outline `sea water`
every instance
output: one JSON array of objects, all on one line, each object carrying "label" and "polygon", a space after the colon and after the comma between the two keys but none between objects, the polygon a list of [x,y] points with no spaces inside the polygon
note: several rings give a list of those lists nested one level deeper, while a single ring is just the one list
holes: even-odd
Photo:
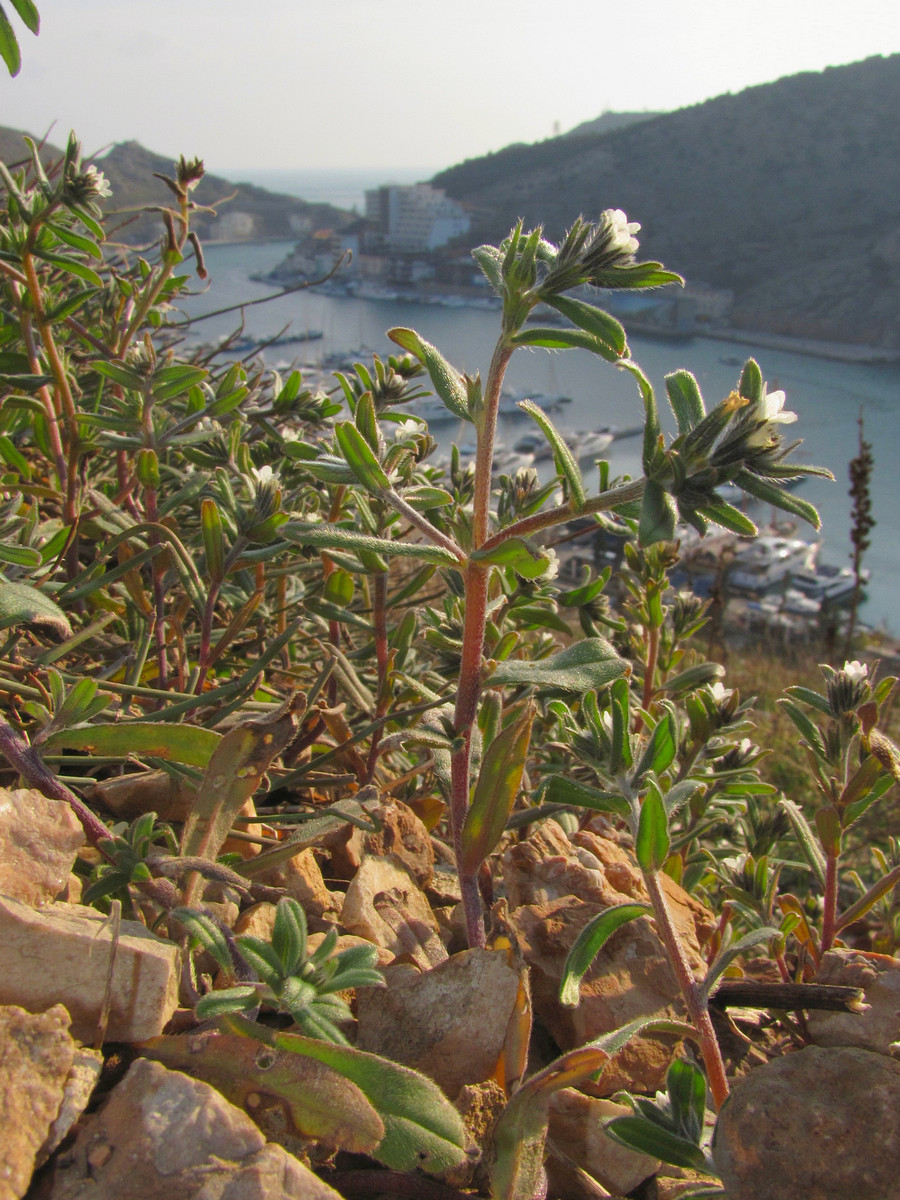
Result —
[{"label": "sea water", "polygon": [[[782,427],[785,435],[804,439],[793,459],[830,468],[836,482],[810,478],[801,484],[797,493],[818,507],[823,520],[821,561],[849,566],[852,549],[848,465],[858,449],[858,418],[862,413],[865,439],[873,446],[872,508],[876,526],[864,561],[873,573],[861,617],[870,625],[900,634],[900,485],[900,367],[833,362],[803,354],[703,338],[674,342],[635,335],[628,337],[633,356],[654,384],[667,430],[675,426],[665,400],[665,374],[684,367],[696,376],[708,408],[735,389],[743,361],[754,356],[771,390],[784,389],[787,408],[798,413],[798,423]],[[410,326],[438,347],[459,370],[485,374],[499,329],[498,314],[487,310],[396,301],[366,300],[299,292],[242,310],[245,332],[258,337],[271,336],[287,325],[289,334],[319,329],[322,339],[268,349],[265,358],[270,365],[289,357],[316,364],[331,354],[355,354],[361,361],[397,350],[384,333],[392,326]],[[506,378],[510,389],[571,396],[571,401],[554,419],[563,431],[589,430],[603,425],[634,426],[641,422],[642,404],[635,383],[629,374],[587,353],[531,350],[515,354]],[[206,248],[210,287],[183,303],[192,317],[273,293],[277,289],[249,278],[271,269],[290,251],[292,243],[213,245]],[[614,442],[606,453],[614,474],[640,473],[640,439],[632,438]],[[240,326],[240,311],[197,322],[190,336],[211,342]],[[527,427],[527,420],[509,418],[500,420],[500,438],[510,445]],[[460,427],[443,424],[432,431],[439,441],[472,437]],[[749,515],[763,523],[775,514],[757,507]],[[803,524],[797,532],[813,541],[817,535]]]}]

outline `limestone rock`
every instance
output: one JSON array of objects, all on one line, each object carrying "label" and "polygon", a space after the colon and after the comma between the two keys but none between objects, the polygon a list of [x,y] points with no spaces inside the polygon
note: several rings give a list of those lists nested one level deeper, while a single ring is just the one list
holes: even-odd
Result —
[{"label": "limestone rock", "polygon": [[61,1105],[66,1081],[72,1068],[76,1047],[69,1033],[69,1017],[62,1005],[55,1005],[45,1013],[32,1014],[14,1006],[0,1008],[0,1127],[3,1145],[0,1154],[0,1200],[19,1200],[28,1189],[40,1149],[47,1138]]},{"label": "limestone rock", "polygon": [[713,1147],[713,1158],[730,1200],[874,1200],[900,1199],[900,1063],[864,1049],[809,1047],[767,1062],[739,1081],[719,1115]]},{"label": "limestone rock", "polygon": [[131,820],[147,812],[156,812],[160,820],[180,823],[187,819],[196,796],[196,787],[186,780],[180,780],[163,771],[141,771],[98,782],[93,786],[92,799],[120,818],[126,820]]},{"label": "limestone rock", "polygon": [[[0,943],[3,947],[3,968],[0,972],[0,1004],[20,1005],[30,1011],[43,1011],[59,1001],[72,1017],[72,1034],[81,1041],[93,1043],[104,997],[112,945],[112,929],[105,917],[94,909],[68,904],[52,904],[38,911],[16,900],[0,897]],[[113,973],[107,1039],[111,1041],[136,1041],[158,1035],[177,1007],[179,949],[172,943],[158,938],[138,922],[122,921]]]},{"label": "limestone rock", "polygon": [[46,798],[36,789],[0,790],[0,895],[9,896],[33,906],[48,903],[65,890],[78,851],[84,842],[83,829],[71,807],[63,802]]},{"label": "limestone rock", "polygon": [[483,1082],[493,1074],[505,1042],[517,995],[519,979],[502,952],[472,949],[453,956],[432,969],[421,973],[404,964],[386,969],[387,988],[358,989],[358,1048],[380,1054],[423,1072],[435,1080],[452,1099],[464,1085]]},{"label": "limestone rock", "polygon": [[327,888],[320,868],[312,848],[306,848],[284,862],[256,875],[256,880],[269,886],[284,888],[287,895],[298,901],[309,918],[322,918],[326,913],[337,914],[341,908],[341,897]]},{"label": "limestone rock", "polygon": [[409,871],[396,862],[368,857],[363,862],[347,889],[341,914],[341,922],[346,930],[392,951],[395,955],[410,954],[421,965],[427,967],[441,947],[437,926],[427,899],[416,885]]},{"label": "limestone rock", "polygon": [[864,989],[867,1011],[861,1013],[810,1010],[806,1021],[812,1041],[819,1046],[855,1046],[884,1054],[891,1054],[891,1044],[900,1042],[900,961],[892,957],[840,948],[828,951],[823,957],[816,979],[818,983],[858,987]]},{"label": "limestone rock", "polygon": [[[582,981],[579,1007],[566,1009],[559,1001],[558,992],[565,960],[583,926],[609,904],[586,903],[572,895],[545,903],[519,907],[510,915],[526,962],[530,965],[533,1006],[562,1050],[573,1049],[636,1018],[654,1015],[662,1018],[684,1020],[684,1009],[678,984],[650,917],[642,917],[622,927],[609,939]],[[602,1073],[599,1084],[584,1087],[606,1096],[621,1088],[651,1093],[664,1085],[665,1074],[681,1043],[670,1035],[654,1034],[634,1037]],[[691,920],[681,932],[687,958],[699,979],[705,971]]]},{"label": "limestone rock", "polygon": [[211,1086],[148,1060],[137,1060],[102,1108],[83,1122],[72,1147],[60,1155],[48,1177],[41,1181],[36,1200],[204,1200],[339,1200],[338,1194],[279,1146],[268,1144],[252,1121]]},{"label": "limestone rock", "polygon": [[42,1165],[62,1141],[86,1108],[102,1071],[104,1061],[102,1052],[84,1047],[76,1046],[73,1062],[65,1084],[61,1103],[58,1113],[38,1154],[37,1165]]},{"label": "limestone rock", "polygon": [[424,888],[430,883],[433,874],[435,854],[427,829],[418,816],[405,803],[384,797],[375,805],[368,808],[370,815],[378,819],[384,828],[378,833],[367,832],[354,826],[341,830],[339,835],[329,841],[332,854],[332,868],[336,877],[350,879],[368,855],[378,858],[392,857],[407,867],[419,887]]},{"label": "limestone rock", "polygon": [[[631,1108],[609,1100],[588,1096],[576,1089],[568,1088],[555,1092],[550,1101],[550,1117],[548,1130],[549,1146],[552,1162],[554,1148],[580,1167],[605,1188],[618,1195],[629,1193],[659,1168],[659,1161],[621,1145],[603,1132],[604,1123],[616,1116],[631,1115]],[[548,1164],[548,1172],[552,1186],[553,1172]]]}]

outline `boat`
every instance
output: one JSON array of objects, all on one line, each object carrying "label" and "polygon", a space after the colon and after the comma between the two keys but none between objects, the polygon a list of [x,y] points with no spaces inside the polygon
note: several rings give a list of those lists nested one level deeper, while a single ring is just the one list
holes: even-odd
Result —
[{"label": "boat", "polygon": [[776,535],[763,535],[735,552],[732,568],[728,577],[730,590],[753,593],[766,592],[781,584],[790,576],[813,570],[820,543],[809,543],[801,539]]},{"label": "boat", "polygon": [[[856,587],[856,575],[849,567],[824,564],[816,564],[813,568],[792,574],[790,582],[793,589],[797,590],[805,596],[822,604],[840,604],[850,602]],[[860,583],[863,587],[870,579],[870,571],[864,567],[860,572]]]},{"label": "boat", "polygon": [[580,461],[597,458],[607,449],[614,439],[614,431],[608,427],[592,431],[579,432],[566,436],[566,441],[576,458]]}]

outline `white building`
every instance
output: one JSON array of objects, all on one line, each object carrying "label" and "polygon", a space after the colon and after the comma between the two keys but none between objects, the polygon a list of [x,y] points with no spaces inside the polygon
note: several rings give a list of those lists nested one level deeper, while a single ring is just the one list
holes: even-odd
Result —
[{"label": "white building", "polygon": [[383,186],[366,192],[366,219],[368,224],[367,241],[371,249],[415,253],[433,250],[468,232],[470,220],[459,204],[448,198],[443,190],[434,188],[428,182],[407,186]]}]

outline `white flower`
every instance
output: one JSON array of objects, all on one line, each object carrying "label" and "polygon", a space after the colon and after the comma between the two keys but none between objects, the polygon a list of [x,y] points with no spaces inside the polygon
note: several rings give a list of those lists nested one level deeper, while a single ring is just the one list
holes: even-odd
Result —
[{"label": "white flower", "polygon": [[786,398],[783,389],[764,396],[763,401],[763,412],[760,414],[763,420],[772,423],[793,423],[798,419],[797,414],[791,411],[783,411]]},{"label": "white flower", "polygon": [[396,441],[402,441],[423,431],[423,426],[421,422],[413,419],[407,419],[395,425],[393,431],[393,439]]},{"label": "white flower", "polygon": [[629,222],[624,211],[617,209],[613,210],[606,210],[603,215],[607,218],[611,226],[608,244],[609,250],[616,251],[629,255],[633,255],[639,250],[639,242],[634,235],[641,230],[641,225],[636,222]]},{"label": "white flower", "polygon": [[868,665],[855,660],[851,661],[845,661],[843,668],[843,674],[854,684],[862,683],[867,678],[868,672]]},{"label": "white flower", "polygon": [[733,695],[733,689],[729,689],[725,688],[721,681],[715,681],[710,687],[711,694],[714,701],[717,705],[724,703]]},{"label": "white flower", "polygon": [[257,487],[259,488],[271,483],[277,483],[271,465],[265,465],[260,468],[251,468]]},{"label": "white flower", "polygon": [[543,555],[547,557],[548,561],[540,577],[543,580],[550,580],[556,578],[558,574],[560,565],[559,559],[555,551],[550,548],[544,547],[542,550]]}]

